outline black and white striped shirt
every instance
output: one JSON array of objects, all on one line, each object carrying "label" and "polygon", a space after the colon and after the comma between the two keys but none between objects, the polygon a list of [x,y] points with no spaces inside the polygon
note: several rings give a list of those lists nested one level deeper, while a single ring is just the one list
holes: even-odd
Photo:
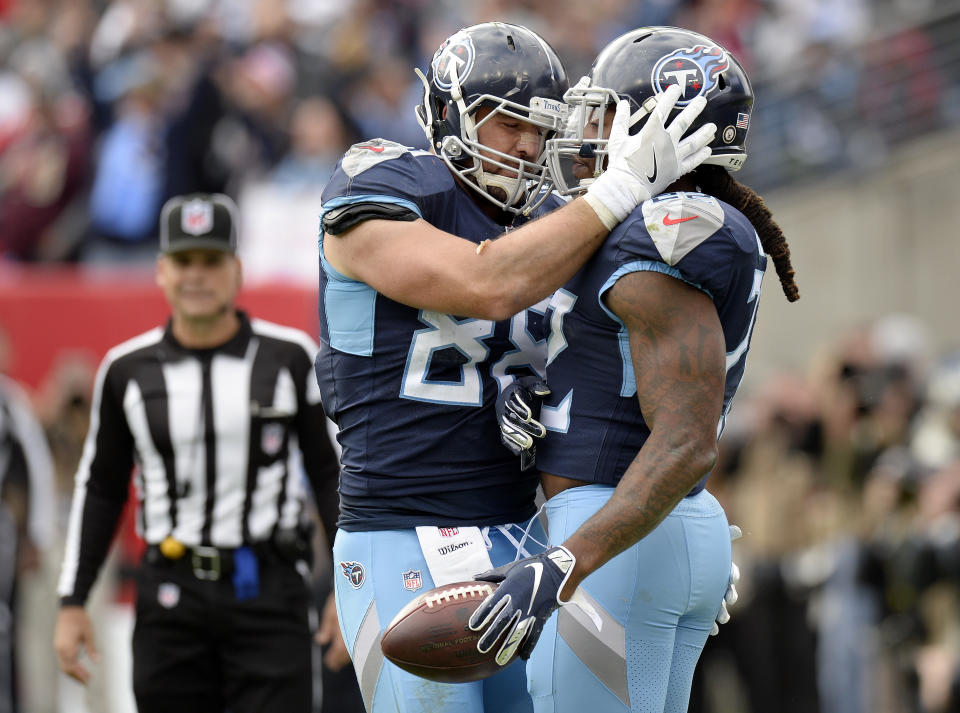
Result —
[{"label": "black and white striped shirt", "polygon": [[170,535],[188,546],[238,547],[266,540],[277,530],[295,528],[304,504],[300,462],[307,474],[331,544],[336,521],[339,465],[329,437],[312,366],[319,347],[303,331],[240,315],[241,329],[229,342],[212,349],[186,349],[175,340],[169,326],[152,330],[110,349],[99,369],[93,399],[90,428],[76,478],[59,591],[63,604],[83,604],[105,557],[127,496],[133,465],[138,502],[138,531],[148,544],[157,544]]}]

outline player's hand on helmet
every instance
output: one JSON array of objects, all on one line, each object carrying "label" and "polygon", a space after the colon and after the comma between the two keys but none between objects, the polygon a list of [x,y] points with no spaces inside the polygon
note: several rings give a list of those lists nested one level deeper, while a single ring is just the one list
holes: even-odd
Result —
[{"label": "player's hand on helmet", "polygon": [[468,623],[470,630],[483,632],[477,643],[478,652],[485,653],[500,643],[495,659],[500,666],[508,664],[516,652],[524,659],[529,657],[549,616],[562,604],[558,595],[574,569],[576,558],[567,548],[560,546],[474,576],[476,580],[499,583],[498,588],[475,610]]},{"label": "player's hand on helmet", "polygon": [[534,465],[536,453],[536,439],[543,438],[546,434],[546,429],[539,420],[542,400],[552,392],[544,381],[534,376],[517,377],[499,396],[496,403],[496,412],[501,434],[501,441],[513,454],[521,457],[521,467],[525,470]]},{"label": "player's hand on helmet", "polygon": [[629,121],[631,113],[629,102],[622,100],[618,103],[607,145],[607,169],[590,185],[584,197],[607,228],[612,229],[642,202],[662,192],[679,177],[693,170],[711,155],[709,145],[715,136],[716,124],[706,124],[686,138],[681,138],[706,105],[706,98],[696,97],[665,127],[666,120],[679,98],[681,91],[679,85],[672,85],[663,92],[647,99],[643,107],[650,112],[644,125],[636,135],[629,135]]},{"label": "player's hand on helmet", "polygon": [[[739,596],[737,591],[736,586],[740,578],[740,572],[738,566],[732,561],[730,577],[728,582],[728,586],[715,621],[710,634],[712,636],[719,634],[719,626],[726,623],[730,620],[730,615],[728,610],[728,606],[732,606],[737,601]],[[731,541],[739,539],[742,535],[741,529],[735,525],[730,525],[729,529]]]}]

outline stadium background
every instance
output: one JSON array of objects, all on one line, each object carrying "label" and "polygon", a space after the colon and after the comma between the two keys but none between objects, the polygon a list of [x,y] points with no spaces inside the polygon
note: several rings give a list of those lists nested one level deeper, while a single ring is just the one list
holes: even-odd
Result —
[{"label": "stadium background", "polygon": [[[763,194],[791,244],[802,300],[789,306],[768,275],[745,380],[732,415],[711,487],[746,534],[734,547],[744,578],[733,621],[707,647],[691,709],[717,712],[904,713],[960,710],[960,548],[960,352],[957,210],[960,195],[960,3],[954,0],[546,0],[454,2],[448,0],[0,0],[0,331],[0,369],[29,387],[54,449],[63,527],[86,417],[92,371],[107,347],[162,320],[165,306],[152,281],[156,215],[165,196],[189,190],[222,190],[240,200],[247,285],[242,302],[259,315],[313,331],[316,218],[322,186],[346,145],[375,135],[423,146],[411,109],[419,94],[411,67],[423,67],[440,41],[458,27],[493,18],[519,22],[540,31],[556,47],[575,81],[607,40],[638,25],[673,24],[704,32],[738,55],[754,81],[757,101],[742,180]],[[50,645],[58,551],[46,552],[22,576],[20,603],[21,695],[25,711],[126,711],[131,703],[124,685],[130,594],[123,577],[136,546],[122,547],[96,597],[106,658],[87,697],[55,676]]]}]

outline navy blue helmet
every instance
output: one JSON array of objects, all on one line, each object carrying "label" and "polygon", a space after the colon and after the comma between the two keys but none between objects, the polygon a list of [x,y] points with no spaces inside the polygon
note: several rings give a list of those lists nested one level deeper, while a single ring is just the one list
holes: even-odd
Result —
[{"label": "navy blue helmet", "polygon": [[[416,109],[418,120],[434,150],[456,174],[465,179],[466,184],[505,210],[518,213],[530,211],[546,195],[542,190],[547,173],[544,168],[546,141],[562,127],[567,108],[562,98],[569,86],[566,73],[557,54],[543,38],[525,27],[499,22],[488,22],[464,28],[447,38],[434,55],[426,75],[416,70],[424,85],[423,99]],[[524,161],[482,145],[478,140],[477,128],[499,116],[505,115],[533,124],[541,129],[541,144],[539,154],[534,161]],[[512,176],[495,175],[484,170],[484,164],[506,168]],[[478,121],[476,112],[488,106],[492,111]]]},{"label": "navy blue helmet", "polygon": [[591,73],[565,94],[570,109],[563,137],[552,141],[549,150],[551,171],[561,193],[576,193],[586,186],[572,178],[570,166],[575,157],[597,158],[595,170],[602,170],[606,141],[583,136],[585,127],[591,123],[602,127],[605,113],[621,98],[631,103],[630,132],[635,133],[640,129],[652,103],[647,101],[673,84],[679,84],[683,90],[667,124],[697,96],[704,96],[708,103],[690,128],[689,134],[710,121],[717,126],[716,137],[710,145],[712,155],[704,163],[724,166],[731,171],[741,168],[746,158],[745,142],[749,127],[754,97],[748,76],[737,60],[721,46],[706,36],[684,29],[660,26],[639,28],[618,37],[604,48],[593,63]]}]

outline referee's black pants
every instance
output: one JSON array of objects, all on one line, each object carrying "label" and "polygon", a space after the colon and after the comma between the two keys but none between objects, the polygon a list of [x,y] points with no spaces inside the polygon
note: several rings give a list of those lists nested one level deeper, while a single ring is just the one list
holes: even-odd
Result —
[{"label": "referee's black pants", "polygon": [[259,596],[238,602],[229,574],[216,581],[199,580],[188,567],[144,563],[139,572],[135,627],[133,637],[133,687],[139,713],[310,713],[312,702],[312,639],[308,618],[309,597],[306,582],[292,563],[260,563]]}]

